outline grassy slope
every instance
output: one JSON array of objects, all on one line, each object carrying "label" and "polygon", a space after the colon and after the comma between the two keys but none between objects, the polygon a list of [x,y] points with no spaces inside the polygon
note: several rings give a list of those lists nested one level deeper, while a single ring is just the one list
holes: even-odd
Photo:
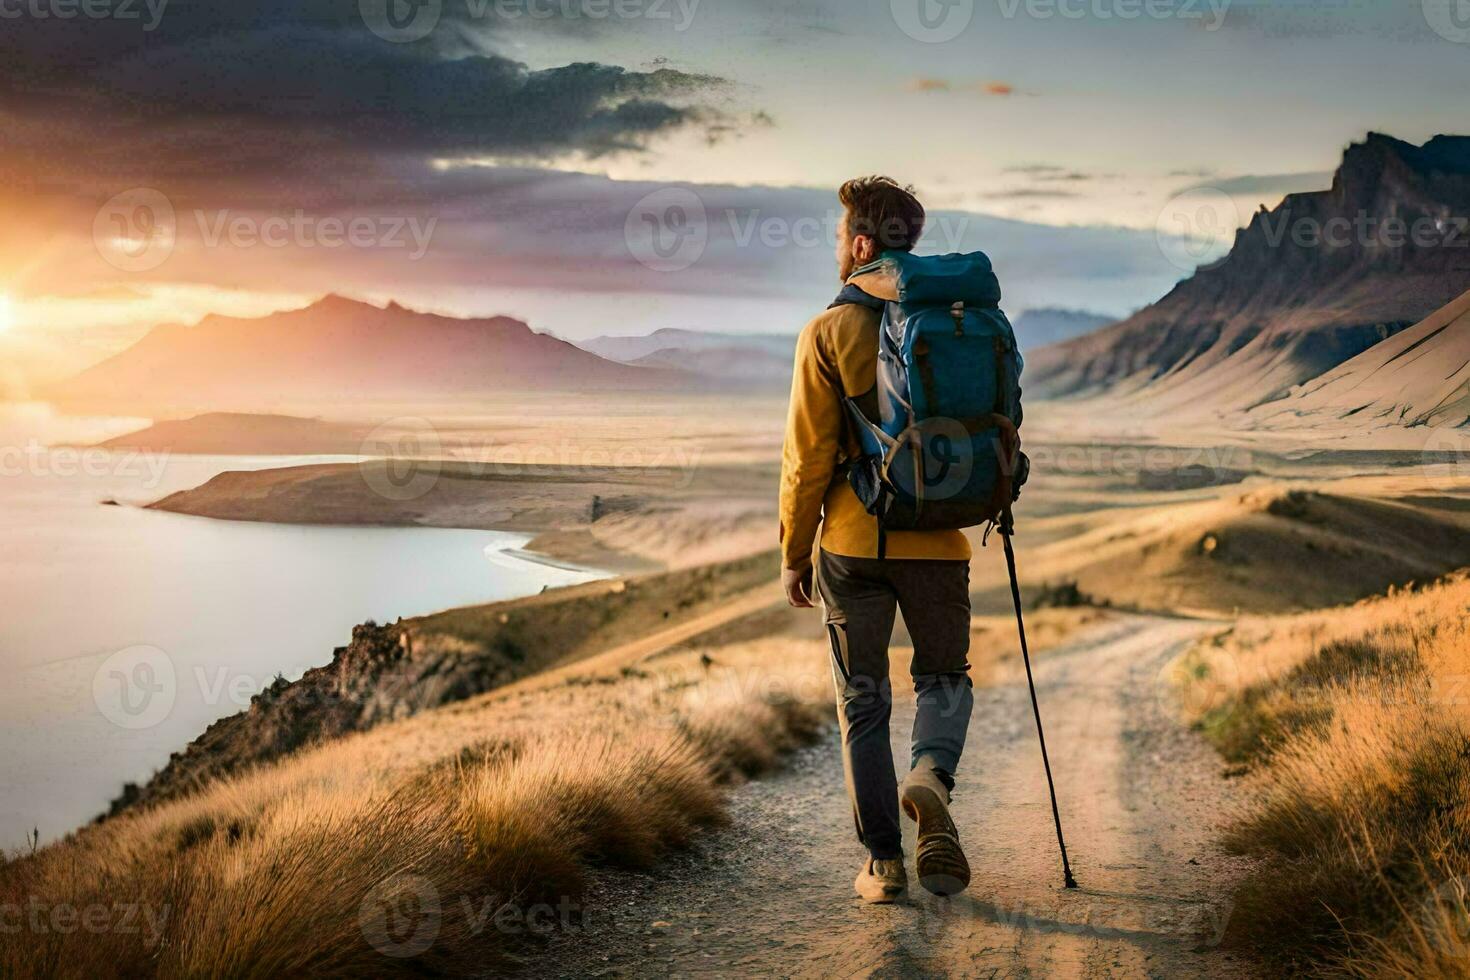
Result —
[{"label": "grassy slope", "polygon": [[132,906],[149,912],[136,930],[31,928],[0,932],[0,976],[244,976],[472,973],[502,966],[520,930],[505,926],[534,914],[556,917],[580,911],[583,870],[588,861],[641,868],[722,815],[720,784],[770,767],[780,752],[814,735],[829,714],[830,687],[820,645],[774,641],[724,649],[706,666],[695,651],[666,659],[656,671],[637,671],[610,683],[572,681],[551,690],[455,705],[341,739],[205,788],[194,796],[123,816],[0,868],[0,907],[34,909],[43,925],[67,910]]},{"label": "grassy slope", "polygon": [[282,681],[253,698],[250,708],[214,723],[143,786],[128,785],[111,810],[113,815],[139,803],[150,805],[193,792],[199,785],[282,757],[316,743],[479,694],[558,665],[578,662],[590,655],[721,608],[768,583],[778,560],[772,552],[697,568],[573,586],[515,600],[455,609],[380,627],[368,625],[355,628],[352,644],[337,650],[331,662],[288,684]]},{"label": "grassy slope", "polygon": [[1289,612],[1347,603],[1414,580],[1425,581],[1470,562],[1470,522],[1461,510],[1439,505],[1437,499],[1371,486],[1332,486],[1332,493],[1274,484],[1229,492],[1223,497],[1148,508],[1127,508],[1088,515],[1073,534],[1035,549],[1026,556],[1025,573],[1034,580],[1075,582],[1084,593],[1121,606],[1231,616],[1240,611]]},{"label": "grassy slope", "polygon": [[1292,972],[1362,976],[1470,976],[1470,909],[1466,902],[1470,868],[1470,709],[1463,686],[1470,662],[1470,578],[1460,573],[1440,584],[1327,612],[1277,618],[1246,618],[1229,633],[1190,653],[1179,665],[1186,697],[1200,725],[1227,758],[1244,767],[1255,793],[1226,841],[1232,849],[1260,859],[1238,895],[1232,930]]}]

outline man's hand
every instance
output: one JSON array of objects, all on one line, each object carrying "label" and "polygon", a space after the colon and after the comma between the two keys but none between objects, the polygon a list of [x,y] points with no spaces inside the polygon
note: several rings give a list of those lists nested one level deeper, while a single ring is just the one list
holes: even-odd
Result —
[{"label": "man's hand", "polygon": [[787,600],[792,607],[799,608],[809,608],[813,607],[812,596],[812,567],[808,566],[803,569],[782,568],[782,583]]}]

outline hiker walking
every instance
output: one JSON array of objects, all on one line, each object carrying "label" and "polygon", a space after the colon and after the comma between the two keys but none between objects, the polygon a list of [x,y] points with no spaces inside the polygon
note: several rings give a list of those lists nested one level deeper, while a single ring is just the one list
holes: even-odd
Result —
[{"label": "hiker walking", "polygon": [[[869,851],[854,882],[857,893],[868,903],[891,903],[907,888],[899,810],[918,823],[917,871],[922,886],[939,895],[954,894],[969,885],[970,870],[948,810],[973,705],[968,656],[970,630],[969,541],[959,529],[1007,519],[1013,495],[1026,476],[1019,448],[1021,359],[1010,324],[998,307],[1000,287],[984,254],[914,257],[926,214],[913,192],[888,177],[848,180],[837,193],[843,209],[835,252],[842,289],[831,306],[807,325],[799,337],[783,455],[780,508],[783,584],[790,604],[803,608],[820,598],[830,641],[847,784],[859,840]],[[890,745],[889,643],[897,609],[901,611],[914,648],[910,668],[918,701],[908,771],[899,786]]]}]

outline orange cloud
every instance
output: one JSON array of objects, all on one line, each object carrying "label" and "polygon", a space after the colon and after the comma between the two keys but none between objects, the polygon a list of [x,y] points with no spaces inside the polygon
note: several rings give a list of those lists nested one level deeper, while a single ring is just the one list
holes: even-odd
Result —
[{"label": "orange cloud", "polygon": [[957,85],[946,79],[926,76],[912,78],[906,85],[906,91],[918,93],[949,92],[957,89],[998,97],[1007,97],[1016,93],[1015,86],[1002,81],[968,82]]},{"label": "orange cloud", "polygon": [[919,77],[910,81],[907,87],[909,91],[921,92],[950,91],[951,85],[947,80],[929,77]]}]

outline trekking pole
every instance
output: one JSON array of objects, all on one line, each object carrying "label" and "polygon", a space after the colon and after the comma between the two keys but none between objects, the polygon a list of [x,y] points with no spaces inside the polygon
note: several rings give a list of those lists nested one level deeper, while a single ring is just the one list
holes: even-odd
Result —
[{"label": "trekking pole", "polygon": [[1037,729],[1064,872],[1064,887],[1075,890],[1078,886],[1071,871],[1061,825],[1053,778],[1050,766],[1026,637],[1015,555],[1011,540],[1014,529],[1013,516],[1008,507],[1003,514],[998,529],[1003,539],[1018,627],[1020,642]]}]

